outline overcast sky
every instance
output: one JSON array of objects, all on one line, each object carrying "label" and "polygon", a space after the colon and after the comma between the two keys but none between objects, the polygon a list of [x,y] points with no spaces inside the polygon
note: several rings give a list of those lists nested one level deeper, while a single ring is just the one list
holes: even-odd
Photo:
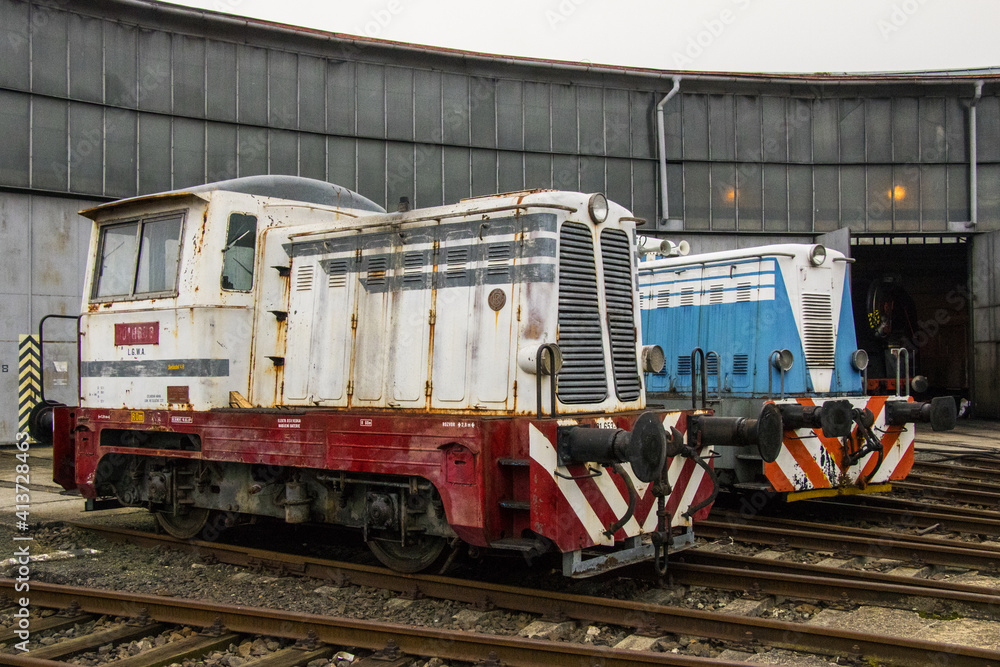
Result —
[{"label": "overcast sky", "polygon": [[670,0],[508,0],[502,3],[465,0],[358,0],[351,2],[321,2],[314,0],[197,0],[180,4],[335,32],[489,53],[650,68],[713,71],[808,72],[908,71],[1000,66],[1000,2],[989,0]]}]

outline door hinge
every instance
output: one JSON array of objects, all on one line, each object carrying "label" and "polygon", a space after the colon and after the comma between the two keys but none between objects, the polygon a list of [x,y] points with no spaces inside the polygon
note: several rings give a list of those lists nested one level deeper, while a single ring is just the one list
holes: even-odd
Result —
[{"label": "door hinge", "polygon": [[425,396],[429,397],[432,395],[433,385],[432,381],[428,380],[425,384]]},{"label": "door hinge", "polygon": [[512,390],[512,394],[514,399],[518,398],[517,397],[518,388],[518,384],[517,380],[514,380]]},{"label": "door hinge", "polygon": [[354,382],[355,381],[351,380],[349,382],[348,380],[346,392],[348,396],[352,396],[353,394],[354,386]]},{"label": "door hinge", "polygon": [[351,326],[352,330],[356,330],[356,329],[358,325],[358,317],[356,313],[354,313],[351,317]]},{"label": "door hinge", "polygon": [[436,322],[436,310],[432,309],[429,312],[429,316],[428,321],[430,325],[434,325]]}]

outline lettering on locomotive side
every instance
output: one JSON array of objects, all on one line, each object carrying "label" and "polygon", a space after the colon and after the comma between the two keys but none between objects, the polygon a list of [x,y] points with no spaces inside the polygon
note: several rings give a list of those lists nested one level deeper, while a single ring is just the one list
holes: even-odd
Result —
[{"label": "lettering on locomotive side", "polygon": [[301,428],[301,418],[279,418],[277,421],[278,428]]},{"label": "lettering on locomotive side", "polygon": [[145,423],[145,413],[142,411],[130,411],[130,422],[135,423]]},{"label": "lettering on locomotive side", "polygon": [[189,416],[183,416],[173,415],[170,419],[171,423],[184,424],[193,424],[193,417]]},{"label": "lettering on locomotive side", "polygon": [[360,419],[359,422],[361,427],[372,427],[373,423],[373,419]]}]

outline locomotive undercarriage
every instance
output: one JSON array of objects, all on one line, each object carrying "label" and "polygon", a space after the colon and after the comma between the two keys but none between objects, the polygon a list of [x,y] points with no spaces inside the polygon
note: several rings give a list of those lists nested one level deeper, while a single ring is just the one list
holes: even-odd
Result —
[{"label": "locomotive undercarriage", "polygon": [[360,529],[376,557],[390,568],[411,572],[425,569],[441,558],[449,544],[456,542],[456,535],[447,522],[441,499],[433,485],[424,478],[371,475],[292,467],[204,461],[117,453],[108,453],[99,462],[94,485],[99,496],[117,498],[123,505],[149,508],[165,531],[181,539],[200,537],[213,540],[222,529],[261,515],[285,520],[289,523],[333,524]]}]

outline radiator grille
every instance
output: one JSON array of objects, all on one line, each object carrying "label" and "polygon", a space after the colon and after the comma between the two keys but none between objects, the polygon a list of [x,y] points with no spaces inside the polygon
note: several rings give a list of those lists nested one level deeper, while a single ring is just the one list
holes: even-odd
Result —
[{"label": "radiator grille", "polygon": [[627,233],[620,230],[606,229],[601,234],[601,251],[606,297],[614,381],[617,397],[624,402],[639,399],[641,388],[636,352],[637,336],[634,318],[633,285],[633,276],[630,259],[630,246]]},{"label": "radiator grille", "polygon": [[835,344],[833,324],[831,295],[827,294],[813,294],[807,293],[802,295],[803,340],[806,362],[810,368],[824,368],[833,369],[835,360]]},{"label": "radiator grille", "polygon": [[367,276],[367,285],[371,287],[380,286],[385,286],[386,282],[386,274],[388,267],[388,262],[387,258],[383,256],[369,258]]},{"label": "radiator grille", "polygon": [[747,354],[734,354],[733,373],[736,375],[747,375],[749,370],[749,358]]},{"label": "radiator grille", "polygon": [[559,270],[558,343],[563,354],[563,366],[557,377],[557,392],[559,400],[565,403],[603,402],[607,395],[607,382],[605,374],[603,348],[593,240],[590,230],[581,223],[565,222],[560,231]]}]

